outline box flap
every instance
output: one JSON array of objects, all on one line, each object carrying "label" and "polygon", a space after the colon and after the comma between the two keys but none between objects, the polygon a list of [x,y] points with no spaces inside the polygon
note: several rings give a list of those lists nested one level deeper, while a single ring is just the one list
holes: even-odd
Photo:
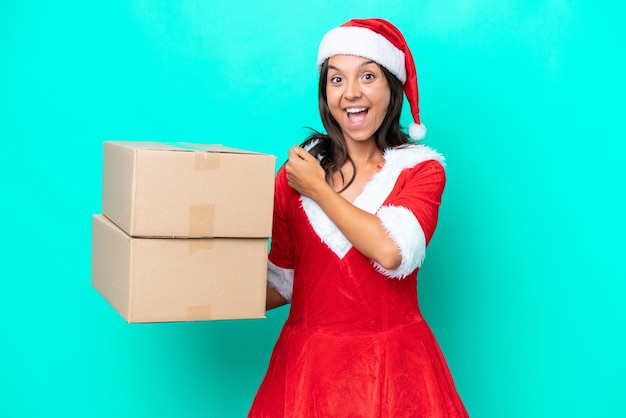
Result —
[{"label": "box flap", "polygon": [[196,144],[183,142],[175,143],[175,145],[181,148],[187,148],[194,150],[200,151],[215,152],[223,153],[246,154],[260,154],[253,151],[245,150],[229,147],[224,146],[220,144]]},{"label": "box flap", "polygon": [[108,143],[131,149],[144,150],[157,150],[202,152],[248,154],[260,154],[256,152],[229,147],[224,146],[220,144],[201,144],[185,142],[168,142],[146,141],[104,141]]}]

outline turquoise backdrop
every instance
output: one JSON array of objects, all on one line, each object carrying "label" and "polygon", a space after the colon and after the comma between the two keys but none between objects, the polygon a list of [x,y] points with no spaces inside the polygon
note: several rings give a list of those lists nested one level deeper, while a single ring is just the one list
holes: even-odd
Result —
[{"label": "turquoise backdrop", "polygon": [[22,1],[0,2],[0,181],[3,239],[1,256],[0,325],[0,418],[55,417],[245,417],[288,309],[273,310],[265,320],[129,325],[92,289],[90,282],[91,213],[101,213],[102,142],[109,139],[182,141],[216,143],[275,154],[281,162],[290,146],[303,140],[307,126],[322,128],[317,113],[315,60],[318,43],[325,31],[353,17],[381,16],[394,22],[405,34],[418,64],[423,122],[430,128],[426,143],[446,155],[448,180],[438,228],[420,276],[420,302],[446,356],[461,394],[473,418],[626,417],[625,280],[625,123],[624,2],[580,0],[405,0],[292,2],[284,0],[90,1]]}]

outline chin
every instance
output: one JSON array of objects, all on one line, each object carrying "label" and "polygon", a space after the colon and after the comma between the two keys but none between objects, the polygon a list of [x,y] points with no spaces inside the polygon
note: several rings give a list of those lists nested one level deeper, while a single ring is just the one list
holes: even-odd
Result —
[{"label": "chin", "polygon": [[351,140],[352,141],[361,143],[364,142],[374,141],[375,137],[373,133],[371,134],[356,134],[352,135],[348,134],[344,134],[344,138],[347,140]]}]

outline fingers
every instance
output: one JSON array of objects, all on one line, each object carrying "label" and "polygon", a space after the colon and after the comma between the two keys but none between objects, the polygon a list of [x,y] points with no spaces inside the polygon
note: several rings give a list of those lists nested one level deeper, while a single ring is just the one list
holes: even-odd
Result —
[{"label": "fingers", "polygon": [[289,172],[297,166],[300,167],[302,166],[302,163],[310,161],[308,157],[313,158],[307,151],[300,147],[295,146],[288,150],[287,172]]},{"label": "fingers", "polygon": [[287,173],[299,173],[303,175],[305,174],[309,175],[315,173],[316,170],[321,169],[320,165],[317,159],[310,154],[306,149],[305,149],[296,145],[288,150],[288,160],[286,166]]},{"label": "fingers", "polygon": [[297,146],[299,145],[294,145],[294,147],[289,151],[293,151],[300,159],[306,160],[310,157],[312,157],[310,153],[306,150],[304,148]]},{"label": "fingers", "polygon": [[288,160],[285,168],[289,177],[293,175],[293,173],[297,166],[299,166],[302,160],[299,156],[294,148],[292,148],[288,150]]},{"label": "fingers", "polygon": [[298,159],[300,159],[295,149],[294,148],[290,148],[288,151],[288,162],[293,163]]},{"label": "fingers", "polygon": [[288,161],[285,167],[288,184],[299,193],[306,196],[310,196],[313,192],[319,188],[320,184],[326,184],[324,171],[318,160],[314,157],[304,148],[294,145],[288,152]]}]

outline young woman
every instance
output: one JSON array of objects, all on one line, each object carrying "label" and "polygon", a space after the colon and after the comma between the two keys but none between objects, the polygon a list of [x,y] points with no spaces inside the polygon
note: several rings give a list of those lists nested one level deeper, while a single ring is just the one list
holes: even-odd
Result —
[{"label": "young woman", "polygon": [[[291,302],[291,309],[250,412],[249,417],[467,417],[466,411],[457,393],[444,358],[429,327],[420,314],[417,295],[417,272],[424,258],[425,249],[434,232],[445,181],[442,156],[430,148],[411,141],[423,138],[425,131],[419,120],[417,81],[413,59],[403,37],[397,28],[382,19],[352,20],[324,35],[318,53],[320,114],[327,134],[314,133],[305,143],[290,150],[288,161],[278,172],[276,180],[273,234],[268,266],[268,309]],[[415,122],[409,128],[410,139],[399,127],[404,92],[407,96]]]}]

